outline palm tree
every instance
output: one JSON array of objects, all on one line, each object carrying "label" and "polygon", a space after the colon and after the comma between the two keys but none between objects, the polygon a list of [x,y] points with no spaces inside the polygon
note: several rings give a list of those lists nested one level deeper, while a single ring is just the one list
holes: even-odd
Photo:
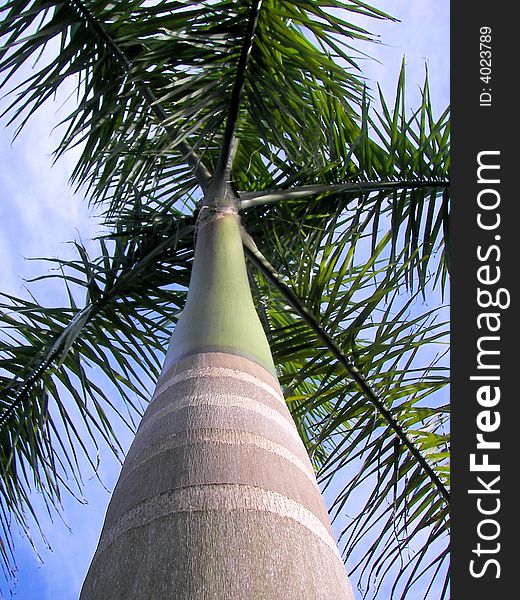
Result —
[{"label": "palm tree", "polygon": [[[128,422],[147,399],[150,382],[157,386],[126,459],[109,507],[100,541],[81,598],[160,597],[221,597],[346,598],[351,592],[313,474],[318,473],[323,489],[333,491],[332,518],[348,517],[339,536],[344,558],[359,587],[391,598],[412,593],[447,595],[448,468],[446,410],[435,394],[447,384],[443,366],[430,348],[446,339],[446,326],[432,309],[417,308],[426,295],[445,291],[448,270],[449,132],[448,111],[435,119],[426,80],[420,106],[411,115],[406,111],[404,67],[391,105],[380,92],[377,112],[358,73],[352,44],[372,39],[368,32],[351,22],[357,15],[390,18],[362,2],[309,0],[193,1],[10,0],[3,6],[1,66],[6,86],[28,61],[37,58],[37,69],[14,87],[15,96],[6,113],[23,128],[30,114],[65,82],[75,81],[78,100],[66,120],[67,129],[57,155],[80,143],[83,151],[72,177],[101,211],[106,228],[99,239],[100,257],[93,260],[80,242],[76,261],[58,261],[56,275],[65,282],[70,306],[45,309],[36,300],[4,296],[1,376],[2,554],[5,571],[11,569],[10,518],[26,529],[33,487],[44,495],[49,507],[59,505],[61,491],[80,481],[80,453],[96,468],[91,446],[103,441],[120,452],[111,421],[117,415]],[[175,324],[166,359],[163,352]]]}]

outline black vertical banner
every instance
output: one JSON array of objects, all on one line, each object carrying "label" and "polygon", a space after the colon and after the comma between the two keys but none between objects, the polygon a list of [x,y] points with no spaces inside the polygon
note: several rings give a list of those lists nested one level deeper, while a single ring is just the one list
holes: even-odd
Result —
[{"label": "black vertical banner", "polygon": [[520,176],[520,152],[512,149],[520,143],[518,119],[517,81],[520,32],[517,26],[517,4],[477,1],[468,3],[460,0],[451,4],[452,182],[452,215],[451,238],[452,260],[452,468],[452,600],[507,598],[514,596],[519,569],[514,541],[520,528],[517,508],[520,504],[518,465],[520,450],[519,385],[513,387],[513,377],[520,374],[520,352],[516,343],[520,332],[520,321],[517,286],[513,286],[513,278],[520,270],[520,189],[513,186],[513,176]]}]

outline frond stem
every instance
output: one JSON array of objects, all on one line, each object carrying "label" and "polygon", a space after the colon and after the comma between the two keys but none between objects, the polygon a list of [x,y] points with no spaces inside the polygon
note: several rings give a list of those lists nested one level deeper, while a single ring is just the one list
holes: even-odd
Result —
[{"label": "frond stem", "polygon": [[252,0],[250,10],[249,16],[243,40],[233,87],[230,99],[224,134],[221,148],[215,172],[215,179],[228,178],[232,165],[237,145],[237,141],[235,136],[240,108],[242,94],[245,84],[245,76],[249,58],[253,45],[259,17],[262,0]]},{"label": "frond stem", "polygon": [[307,323],[356,383],[363,394],[376,408],[394,432],[422,467],[449,506],[450,500],[450,495],[448,490],[416,446],[409,438],[401,425],[393,416],[359,370],[355,367],[345,355],[340,347],[321,325],[316,316],[308,310],[296,293],[284,282],[281,276],[258,249],[254,241],[244,228],[242,228],[242,239],[247,256],[251,261],[277,289],[305,322]]},{"label": "frond stem", "polygon": [[124,287],[128,280],[140,272],[147,265],[150,258],[160,253],[171,245],[172,241],[176,241],[182,237],[188,232],[193,230],[193,226],[186,226],[186,228],[171,235],[127,271],[121,275],[108,292],[100,299],[87,305],[77,313],[73,318],[52,341],[49,349],[44,351],[44,355],[28,376],[19,384],[17,393],[13,400],[0,416],[0,428],[2,428],[13,413],[27,397],[32,386],[39,381],[45,372],[56,359],[63,360],[62,351],[63,345],[69,338],[70,332],[78,322],[82,322],[82,326],[77,330],[74,340],[78,337],[83,329],[111,300],[120,297],[119,288]]},{"label": "frond stem", "polygon": [[441,188],[449,188],[450,182],[446,180],[417,180],[404,180],[402,181],[382,181],[352,182],[340,184],[318,185],[306,185],[285,189],[267,190],[255,192],[239,192],[240,204],[240,210],[244,210],[252,207],[271,204],[289,200],[303,200],[313,196],[320,195],[326,196],[337,193],[359,192],[364,193],[398,189]]}]

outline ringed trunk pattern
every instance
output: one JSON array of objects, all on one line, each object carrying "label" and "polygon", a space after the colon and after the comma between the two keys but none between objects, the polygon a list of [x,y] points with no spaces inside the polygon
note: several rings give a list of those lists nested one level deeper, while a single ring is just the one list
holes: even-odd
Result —
[{"label": "ringed trunk pattern", "polygon": [[174,332],[161,377],[129,451],[109,505],[101,537],[81,593],[81,600],[143,599],[158,600],[353,600],[353,596],[309,459],[285,403],[276,375],[269,347],[251,299],[241,242],[239,218],[232,210],[223,210],[199,226],[193,272],[185,310]]}]

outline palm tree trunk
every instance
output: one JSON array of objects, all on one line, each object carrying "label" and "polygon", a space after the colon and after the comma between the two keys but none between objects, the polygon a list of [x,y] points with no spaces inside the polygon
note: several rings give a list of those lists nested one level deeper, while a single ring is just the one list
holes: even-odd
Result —
[{"label": "palm tree trunk", "polygon": [[252,302],[242,249],[238,216],[230,209],[217,212],[199,227],[194,267],[186,307],[174,333],[157,388],[129,451],[109,505],[101,537],[81,593],[81,600],[172,600],[345,600],[353,597],[310,462],[285,403],[276,375],[268,344]]}]

